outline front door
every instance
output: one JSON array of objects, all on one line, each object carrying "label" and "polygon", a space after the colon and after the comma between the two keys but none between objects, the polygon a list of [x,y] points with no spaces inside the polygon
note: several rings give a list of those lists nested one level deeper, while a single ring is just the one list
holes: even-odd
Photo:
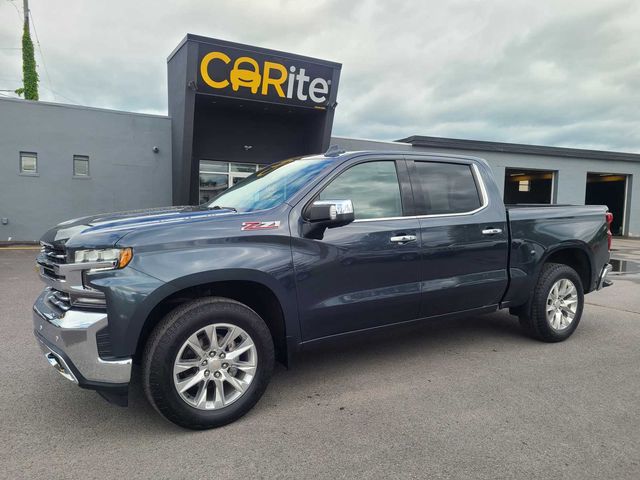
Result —
[{"label": "front door", "polygon": [[[320,193],[307,200],[352,200],[356,220],[351,224],[326,230],[321,240],[304,238],[292,232],[293,259],[296,277],[302,338],[306,341],[346,332],[414,319],[418,316],[420,296],[419,271],[420,240],[418,219],[405,217],[412,199],[400,186],[399,175],[406,179],[406,167],[403,160],[387,159],[351,164],[335,176]],[[299,219],[292,219],[293,226]]]}]

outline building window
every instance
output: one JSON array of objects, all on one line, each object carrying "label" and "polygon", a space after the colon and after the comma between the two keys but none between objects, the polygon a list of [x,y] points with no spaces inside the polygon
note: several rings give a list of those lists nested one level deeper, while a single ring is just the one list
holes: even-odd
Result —
[{"label": "building window", "polygon": [[20,152],[20,173],[28,175],[37,175],[37,154],[30,152]]},{"label": "building window", "polygon": [[74,155],[73,160],[73,177],[89,177],[89,156]]},{"label": "building window", "polygon": [[228,188],[235,185],[245,178],[260,169],[258,164],[225,162],[209,160],[201,160],[199,168],[200,204],[205,203],[209,201],[217,195]]},{"label": "building window", "polygon": [[530,181],[528,180],[520,180],[518,183],[518,191],[521,192],[529,192],[530,190]]}]

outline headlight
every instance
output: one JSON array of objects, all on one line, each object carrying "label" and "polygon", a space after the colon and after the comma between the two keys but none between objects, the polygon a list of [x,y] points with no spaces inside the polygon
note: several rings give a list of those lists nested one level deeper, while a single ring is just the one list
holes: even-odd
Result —
[{"label": "headlight", "polygon": [[75,263],[106,263],[110,262],[114,265],[99,268],[124,268],[132,260],[133,253],[131,248],[117,249],[113,248],[110,249],[79,250],[75,252]]}]

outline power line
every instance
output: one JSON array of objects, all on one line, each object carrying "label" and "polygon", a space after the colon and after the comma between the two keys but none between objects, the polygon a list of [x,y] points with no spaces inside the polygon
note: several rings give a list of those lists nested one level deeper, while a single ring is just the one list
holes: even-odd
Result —
[{"label": "power line", "polygon": [[22,18],[23,16],[16,4],[15,4],[13,0],[7,0],[7,2],[11,4],[15,9],[19,16],[20,21],[22,22]]},{"label": "power line", "polygon": [[45,72],[49,86],[49,90],[53,93],[55,101],[56,93],[53,91],[51,82],[45,59],[39,40],[35,24],[34,18],[32,13],[29,8],[29,17],[31,21],[33,27],[37,45],[39,50]]}]

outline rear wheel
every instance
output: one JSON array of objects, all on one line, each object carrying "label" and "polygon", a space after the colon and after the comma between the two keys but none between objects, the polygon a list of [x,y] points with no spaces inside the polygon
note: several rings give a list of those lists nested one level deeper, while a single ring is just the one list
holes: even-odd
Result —
[{"label": "rear wheel", "polygon": [[520,310],[520,322],[527,333],[539,340],[547,342],[558,342],[567,339],[576,329],[580,321],[584,302],[584,296],[582,282],[577,272],[567,265],[550,263],[544,265],[533,293],[529,308]]},{"label": "rear wheel", "polygon": [[227,424],[242,416],[254,406],[265,390],[273,370],[274,358],[273,342],[267,326],[255,312],[241,303],[226,298],[207,298],[194,301],[177,308],[161,321],[153,331],[147,343],[143,361],[143,380],[146,396],[155,409],[169,420],[186,428],[199,429],[213,428]]}]

